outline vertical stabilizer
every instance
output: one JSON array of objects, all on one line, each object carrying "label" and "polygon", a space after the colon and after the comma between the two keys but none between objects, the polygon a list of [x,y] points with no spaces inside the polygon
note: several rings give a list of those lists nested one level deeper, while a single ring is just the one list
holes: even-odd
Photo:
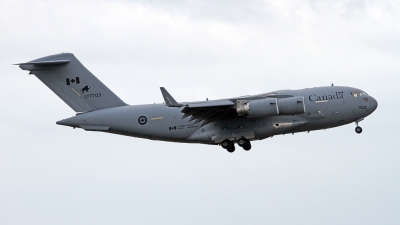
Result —
[{"label": "vertical stabilizer", "polygon": [[83,66],[73,54],[69,53],[60,54],[48,56],[31,61],[30,62],[17,64],[21,69],[30,71],[30,74],[34,74],[38,78],[76,112],[83,112],[127,105],[88,70]]}]

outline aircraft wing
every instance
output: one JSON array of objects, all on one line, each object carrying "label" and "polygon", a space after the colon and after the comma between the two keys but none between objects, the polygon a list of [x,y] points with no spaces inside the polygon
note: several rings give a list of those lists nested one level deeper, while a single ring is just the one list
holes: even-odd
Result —
[{"label": "aircraft wing", "polygon": [[234,109],[235,103],[231,101],[227,100],[218,100],[214,101],[209,101],[194,103],[189,103],[180,111],[184,114],[182,118],[190,117],[189,121],[194,121],[194,124],[202,122],[201,126],[205,125],[226,115]]},{"label": "aircraft wing", "polygon": [[168,92],[164,87],[160,87],[161,91],[165,100],[165,104],[169,107],[183,107],[181,112],[184,113],[182,119],[190,116],[189,121],[194,121],[194,124],[202,122],[201,126],[205,125],[217,119],[221,118],[234,110],[235,102],[228,100],[218,100],[197,102],[183,103],[179,103],[175,101],[175,100]]},{"label": "aircraft wing", "polygon": [[183,114],[182,119],[190,116],[189,121],[194,121],[193,125],[202,122],[200,126],[203,126],[216,120],[221,118],[234,111],[236,112],[236,107],[238,102],[242,100],[246,102],[259,99],[272,98],[279,98],[277,99],[292,97],[294,95],[290,95],[278,93],[268,93],[260,95],[250,96],[244,96],[236,98],[231,99],[227,99],[197,102],[179,103],[172,97],[164,87],[160,87],[162,93],[165,101],[166,106],[171,107],[183,107],[182,112]]}]

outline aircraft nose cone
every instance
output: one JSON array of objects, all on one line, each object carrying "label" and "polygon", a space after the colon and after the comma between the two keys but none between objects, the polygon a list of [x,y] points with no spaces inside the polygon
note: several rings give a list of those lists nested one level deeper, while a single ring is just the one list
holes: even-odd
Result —
[{"label": "aircraft nose cone", "polygon": [[378,106],[378,103],[375,98],[371,97],[370,106],[372,110],[372,112],[375,111]]}]

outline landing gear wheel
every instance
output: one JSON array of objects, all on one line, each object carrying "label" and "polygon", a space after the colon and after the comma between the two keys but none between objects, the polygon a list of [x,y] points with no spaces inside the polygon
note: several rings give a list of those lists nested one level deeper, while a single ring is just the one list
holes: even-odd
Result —
[{"label": "landing gear wheel", "polygon": [[249,140],[245,138],[240,138],[237,142],[239,146],[243,148],[243,149],[247,151],[251,149],[251,144]]},{"label": "landing gear wheel", "polygon": [[231,153],[235,151],[235,146],[233,142],[227,139],[225,140],[222,142],[221,141],[221,146],[229,152]]},{"label": "landing gear wheel", "polygon": [[228,149],[230,145],[231,141],[228,140],[224,140],[221,144],[221,145],[224,149]]},{"label": "landing gear wheel", "polygon": [[362,133],[362,128],[358,126],[355,128],[355,132],[358,134]]},{"label": "landing gear wheel", "polygon": [[248,140],[244,138],[240,138],[237,142],[240,147],[241,147],[245,146],[248,142]]},{"label": "landing gear wheel", "polygon": [[248,144],[244,146],[243,147],[244,150],[249,151],[251,148],[251,144],[249,141]]},{"label": "landing gear wheel", "polygon": [[233,153],[235,151],[235,147],[233,143],[232,146],[228,147],[226,150],[231,153]]}]

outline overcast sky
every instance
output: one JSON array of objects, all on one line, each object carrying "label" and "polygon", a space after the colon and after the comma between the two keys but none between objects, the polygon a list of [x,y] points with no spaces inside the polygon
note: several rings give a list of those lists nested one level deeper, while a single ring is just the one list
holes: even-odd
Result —
[{"label": "overcast sky", "polygon": [[[244,224],[363,224],[400,224],[399,120],[400,52],[400,2],[387,0],[319,1],[312,0],[240,1],[158,1],[113,1],[99,0],[87,1],[1,0],[0,5],[0,65],[1,87],[0,213],[0,225],[29,224]],[[284,89],[297,89],[335,84],[360,88],[379,101],[378,109],[361,123],[363,134],[354,133],[354,124],[328,130],[281,136],[255,142],[250,152],[238,149],[232,155],[217,146],[170,143],[86,131],[55,125],[56,121],[75,115],[71,109],[36,78],[11,65],[62,52],[72,52],[93,73],[128,104],[161,103],[163,99],[158,87],[163,86],[179,101],[192,101],[255,94]]]}]

